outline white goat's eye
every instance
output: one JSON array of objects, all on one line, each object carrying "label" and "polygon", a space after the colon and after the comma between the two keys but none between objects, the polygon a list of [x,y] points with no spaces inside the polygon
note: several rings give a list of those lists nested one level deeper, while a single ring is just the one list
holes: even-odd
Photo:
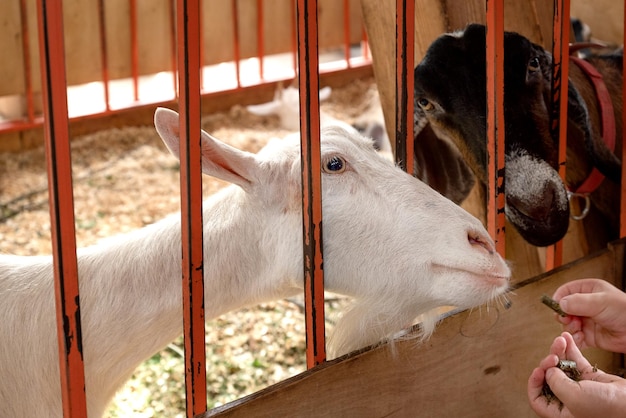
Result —
[{"label": "white goat's eye", "polygon": [[322,168],[324,172],[332,174],[342,173],[346,169],[346,164],[344,159],[338,156],[334,156],[324,163]]},{"label": "white goat's eye", "polygon": [[418,98],[417,102],[420,107],[425,111],[430,111],[434,109],[434,106],[428,99],[424,98]]},{"label": "white goat's eye", "polygon": [[528,66],[528,70],[531,72],[535,72],[540,70],[540,62],[538,57],[534,57],[529,61]]}]

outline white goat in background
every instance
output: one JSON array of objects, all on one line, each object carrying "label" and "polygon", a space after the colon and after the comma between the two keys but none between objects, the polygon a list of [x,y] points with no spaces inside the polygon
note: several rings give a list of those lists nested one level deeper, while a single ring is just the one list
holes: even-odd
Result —
[{"label": "white goat in background", "polygon": [[[467,308],[488,302],[506,291],[510,274],[508,266],[494,250],[493,243],[479,221],[429,187],[400,170],[374,151],[371,141],[336,127],[322,130],[324,268],[326,289],[354,297],[353,307],[339,321],[329,341],[330,352],[339,355],[389,337],[418,316],[442,304]],[[207,320],[232,310],[298,294],[303,291],[303,273],[300,151],[298,138],[272,141],[256,155],[238,150],[202,132],[202,172],[233,183],[204,202],[204,265]],[[141,362],[153,355],[182,333],[180,214],[141,229],[78,250],[82,330],[88,410],[90,418],[102,416],[109,401]],[[54,302],[52,257],[0,255],[0,411],[6,417],[62,417]],[[155,114],[156,129],[174,155],[179,156],[178,114],[161,108]],[[433,332],[437,317],[425,315],[424,338]]]},{"label": "white goat in background", "polygon": [[[364,135],[373,139],[375,147],[389,159],[393,160],[392,150],[386,130],[380,101],[377,91],[368,91],[367,107],[361,116],[351,125],[332,116],[320,109],[320,124],[322,128],[329,126],[339,126],[350,132],[360,132]],[[278,115],[281,128],[295,132],[300,132],[299,95],[299,90],[291,86],[283,89],[279,84],[272,101],[260,104],[250,105],[245,108],[250,112],[259,116]],[[330,87],[325,87],[319,90],[319,98],[320,102],[327,100],[333,91]]]}]

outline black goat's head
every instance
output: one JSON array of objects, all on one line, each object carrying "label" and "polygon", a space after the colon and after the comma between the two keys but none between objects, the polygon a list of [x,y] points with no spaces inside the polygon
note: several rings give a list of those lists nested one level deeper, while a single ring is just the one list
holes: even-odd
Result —
[{"label": "black goat's head", "polygon": [[[551,87],[551,57],[544,49],[518,34],[506,32],[504,40],[505,58],[505,136],[506,174],[505,178],[506,216],[530,244],[541,246],[552,244],[562,238],[567,231],[569,220],[569,207],[566,190],[557,172],[557,151],[550,133],[548,105]],[[485,28],[481,25],[470,25],[463,31],[441,36],[429,48],[424,59],[415,69],[415,135],[416,163],[430,157],[421,153],[432,153],[433,133],[439,140],[439,147],[449,154],[450,147],[456,147],[480,182],[486,183],[486,75]],[[460,178],[456,187],[447,187],[467,194],[469,189]],[[438,190],[458,202],[459,198],[442,189]],[[428,142],[429,152],[422,149],[421,142]]]}]

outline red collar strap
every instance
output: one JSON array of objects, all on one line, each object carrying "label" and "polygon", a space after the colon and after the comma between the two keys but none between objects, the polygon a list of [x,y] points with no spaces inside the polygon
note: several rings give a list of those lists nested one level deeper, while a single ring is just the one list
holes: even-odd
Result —
[{"label": "red collar strap", "polygon": [[[607,88],[600,73],[588,62],[575,56],[570,55],[570,60],[578,66],[588,77],[594,86],[601,116],[602,122],[602,129],[601,133],[604,141],[608,148],[612,151],[614,150],[616,133],[613,105]],[[587,194],[591,193],[597,189],[604,179],[604,176],[595,166],[585,181],[573,192],[579,194]],[[582,48],[593,47],[598,45],[591,43],[570,45],[570,54]]]}]

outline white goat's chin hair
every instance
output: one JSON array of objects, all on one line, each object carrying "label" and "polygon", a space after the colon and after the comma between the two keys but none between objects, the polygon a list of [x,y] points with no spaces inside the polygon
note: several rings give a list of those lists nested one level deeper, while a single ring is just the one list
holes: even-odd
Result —
[{"label": "white goat's chin hair", "polygon": [[[354,301],[338,321],[328,340],[328,358],[332,359],[363,348],[380,345],[387,342],[413,340],[416,346],[421,344],[431,337],[440,321],[445,317],[447,312],[463,309],[470,309],[470,307],[436,306],[425,307],[425,311],[416,312],[399,304],[390,303],[388,299],[382,297],[377,299],[362,299]],[[484,304],[497,308],[509,309],[511,302],[508,295],[515,294],[510,289],[494,288],[484,299]],[[420,325],[416,328],[411,326],[416,323]]]},{"label": "white goat's chin hair", "polygon": [[418,315],[408,314],[402,311],[402,307],[388,303],[382,310],[383,300],[378,301],[364,300],[358,300],[349,308],[338,321],[328,341],[328,358],[332,359],[356,350],[371,346],[379,345],[392,340],[401,339],[415,339],[418,344],[429,338],[434,331],[441,317],[438,311],[434,310],[419,315],[420,326],[419,331],[411,333],[406,332],[413,323]]}]

